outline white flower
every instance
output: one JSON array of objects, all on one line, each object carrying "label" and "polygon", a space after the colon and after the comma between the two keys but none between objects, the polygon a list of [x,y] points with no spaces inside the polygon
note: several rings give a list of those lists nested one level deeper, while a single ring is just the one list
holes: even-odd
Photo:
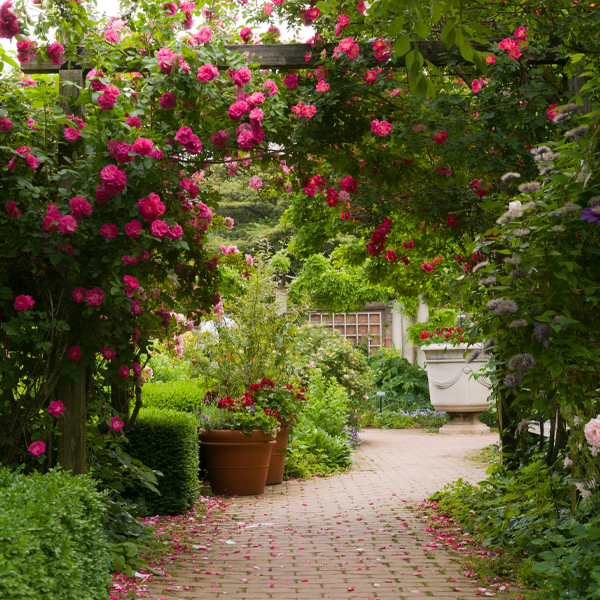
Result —
[{"label": "white flower", "polygon": [[522,212],[521,213],[522,203],[519,201],[513,201],[508,204],[508,210],[511,214],[513,217],[517,217],[521,216]]},{"label": "white flower", "polygon": [[569,457],[565,457],[564,462],[564,466],[567,467],[573,465],[573,462]]}]

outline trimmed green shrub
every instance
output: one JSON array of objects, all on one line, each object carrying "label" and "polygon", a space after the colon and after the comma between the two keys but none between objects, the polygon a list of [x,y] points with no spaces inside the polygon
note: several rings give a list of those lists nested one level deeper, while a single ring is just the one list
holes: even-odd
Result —
[{"label": "trimmed green shrub", "polygon": [[162,515],[182,514],[193,507],[198,490],[198,459],[199,455],[198,426],[197,418],[186,413],[155,408],[147,408],[142,410],[128,436],[128,452],[149,467],[161,472],[163,476],[159,478],[158,484],[159,494],[141,486],[137,492],[146,502],[152,512]]},{"label": "trimmed green shrub", "polygon": [[188,379],[188,380],[165,382],[148,383],[142,387],[142,396],[144,407],[149,408],[168,409],[190,413],[197,413],[199,407],[203,405],[203,400],[206,392],[199,379]]},{"label": "trimmed green shrub", "polygon": [[96,490],[95,483],[87,476],[74,476],[59,470],[53,470],[44,475],[33,473],[27,476],[0,469],[0,597],[4,600],[74,600],[105,600],[108,596],[107,585],[110,575],[110,557],[101,523],[104,506],[101,493]]}]

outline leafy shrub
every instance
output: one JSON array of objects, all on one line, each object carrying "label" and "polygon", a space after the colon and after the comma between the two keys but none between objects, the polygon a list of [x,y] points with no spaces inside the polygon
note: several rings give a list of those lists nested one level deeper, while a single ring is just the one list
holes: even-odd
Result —
[{"label": "leafy shrub", "polygon": [[152,382],[170,382],[188,380],[192,373],[192,369],[190,361],[184,358],[175,357],[171,352],[163,351],[165,352],[156,352],[151,355],[148,365],[152,370],[153,374],[151,378]]},{"label": "leafy shrub", "polygon": [[319,368],[326,379],[333,377],[340,385],[344,387],[348,395],[349,417],[349,424],[356,427],[359,423],[360,415],[367,405],[366,401],[373,384],[372,372],[365,357],[338,332],[322,326],[304,325],[299,329],[293,354],[290,358],[289,363],[290,369],[298,376],[303,386],[308,387],[311,370]]},{"label": "leafy shrub", "polygon": [[[386,408],[390,410],[414,410],[426,408],[432,408],[430,402],[428,378],[425,370],[403,358],[400,351],[384,349],[369,358],[369,363],[373,371],[375,390],[387,392],[383,401]],[[379,399],[375,394],[370,394],[371,406],[378,407]]]},{"label": "leafy shrub", "polygon": [[145,500],[152,511],[158,514],[182,514],[191,508],[194,504],[198,488],[198,466],[199,450],[197,417],[176,411],[148,407],[140,412],[135,424],[129,433],[129,444],[128,449],[132,457],[139,459],[146,465],[161,472],[163,476],[159,478],[158,487],[160,494],[140,486],[137,491]]},{"label": "leafy shrub", "polygon": [[433,332],[455,327],[457,323],[457,314],[455,310],[451,309],[438,309],[430,314],[428,318],[425,322],[417,322],[407,328],[408,338],[411,343],[418,346],[427,343],[432,343],[431,339],[428,341],[421,338],[422,332]]},{"label": "leafy shrub", "polygon": [[[352,462],[350,445],[346,436],[334,436],[323,430],[306,423],[295,429],[291,442],[292,452],[296,451],[301,455],[313,454],[318,466],[311,474],[327,474],[344,469],[350,466]],[[289,477],[293,467],[293,463],[288,465],[286,456],[286,465]]]},{"label": "leafy shrub", "polygon": [[107,598],[106,582],[110,572],[110,558],[101,524],[104,507],[102,497],[91,478],[84,476],[73,477],[65,472],[53,470],[43,476],[36,472],[26,476],[0,469],[0,586],[0,597],[4,600],[38,600],[42,598],[49,600],[98,600]]},{"label": "leafy shrub", "polygon": [[316,369],[310,373],[308,384],[307,399],[300,412],[298,420],[302,422],[309,423],[313,426],[324,431],[333,436],[338,436],[344,433],[347,426],[349,413],[348,404],[348,397],[345,389],[332,377],[327,379],[320,370]]},{"label": "leafy shrub", "polygon": [[407,411],[392,411],[384,409],[381,413],[377,410],[372,410],[364,415],[362,422],[363,426],[385,429],[398,429],[417,428],[438,429],[448,422],[449,418],[446,413],[439,412],[432,409],[423,409],[411,412]]},{"label": "leafy shrub", "polygon": [[196,413],[203,403],[206,392],[199,379],[189,379],[184,381],[154,382],[148,383],[142,387],[142,396],[144,407],[151,408],[175,410],[181,412]]}]

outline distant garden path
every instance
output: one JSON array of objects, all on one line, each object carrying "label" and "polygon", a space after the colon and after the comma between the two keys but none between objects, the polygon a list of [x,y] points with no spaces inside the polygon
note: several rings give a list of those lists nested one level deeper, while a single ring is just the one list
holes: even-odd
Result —
[{"label": "distant garden path", "polygon": [[[471,436],[444,436],[412,430],[364,430],[353,470],[346,474],[303,482],[292,481],[268,489],[263,497],[242,497],[234,499],[225,511],[194,542],[195,556],[181,555],[170,570],[170,579],[148,584],[146,597],[186,599],[231,598],[250,600],[273,598],[284,600],[413,598],[420,594],[446,600],[497,595],[494,586],[467,581],[460,568],[461,559],[436,546],[436,538],[425,531],[417,511],[408,510],[411,503],[418,508],[417,502],[459,477],[476,483],[484,478],[486,466],[465,460],[465,456],[497,440],[497,435]],[[428,559],[424,553],[428,548],[433,556]]]}]

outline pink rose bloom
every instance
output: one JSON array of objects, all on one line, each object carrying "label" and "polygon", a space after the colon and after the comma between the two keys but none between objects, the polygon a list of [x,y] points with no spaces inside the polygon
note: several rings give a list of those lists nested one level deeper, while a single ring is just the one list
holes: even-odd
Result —
[{"label": "pink rose bloom", "polygon": [[380,61],[386,60],[391,54],[391,43],[381,38],[373,42],[373,47],[375,54],[375,58]]},{"label": "pink rose bloom", "polygon": [[177,5],[172,2],[169,2],[163,5],[163,10],[164,8],[165,12],[171,16],[175,15],[178,9]]},{"label": "pink rose bloom", "polygon": [[228,110],[228,115],[231,120],[240,120],[242,116],[246,114],[250,110],[249,105],[244,101],[240,101],[242,102],[237,102],[230,106]]},{"label": "pink rose bloom", "polygon": [[298,116],[302,116],[308,119],[309,119],[316,115],[316,111],[317,112],[315,107],[311,105],[306,105],[301,108],[300,115]]},{"label": "pink rose bloom", "polygon": [[199,153],[202,149],[202,144],[199,140],[198,136],[194,134],[190,128],[186,126],[180,128],[175,136],[175,140],[184,146],[188,152],[193,153]]},{"label": "pink rose bloom", "polygon": [[267,81],[263,83],[263,90],[267,91],[268,89],[267,96],[270,97],[277,94],[278,92],[278,87],[275,82],[271,80],[267,80]]},{"label": "pink rose bloom", "polygon": [[198,69],[197,79],[202,82],[210,81],[215,78],[219,76],[219,72],[218,68],[209,63],[202,66]]},{"label": "pink rose bloom", "polygon": [[136,116],[134,117],[128,116],[126,119],[126,124],[130,126],[130,127],[141,128],[141,122],[140,118]]},{"label": "pink rose bloom", "polygon": [[54,64],[59,66],[63,63],[62,58],[65,54],[65,50],[63,45],[57,42],[55,42],[47,46],[46,53],[50,61]]},{"label": "pink rose bloom", "polygon": [[224,220],[224,224],[227,229],[232,230],[232,229],[234,225],[234,220],[230,217],[225,217]]},{"label": "pink rose bloom", "polygon": [[86,296],[86,291],[82,286],[78,286],[73,290],[72,294],[72,298],[73,298],[75,302],[81,303],[85,302],[87,295]]},{"label": "pink rose bloom", "polygon": [[37,456],[44,454],[46,447],[44,442],[40,441],[35,441],[37,442],[33,442],[29,447],[28,450],[32,455]]},{"label": "pink rose bloom", "polygon": [[101,351],[101,353],[106,360],[112,360],[116,355],[115,351],[107,347],[104,347]]},{"label": "pink rose bloom", "polygon": [[139,287],[139,283],[135,277],[126,275],[125,277],[124,275],[124,281],[127,286],[131,289],[136,289]]},{"label": "pink rose bloom", "polygon": [[74,219],[81,220],[85,216],[92,214],[92,208],[90,203],[83,198],[78,196],[71,199],[69,202]]},{"label": "pink rose bloom", "polygon": [[528,33],[528,27],[526,27],[520,26],[518,29],[514,30],[513,34],[517,40],[522,41],[528,41],[526,40]]},{"label": "pink rose bloom", "polygon": [[48,413],[56,418],[63,414],[66,408],[61,400],[51,402],[48,408]]},{"label": "pink rose bloom", "polygon": [[[124,379],[128,378],[130,375],[130,370],[129,368],[125,366],[121,366],[119,373],[120,377]],[[116,417],[117,421],[119,417]],[[112,418],[111,421],[112,423]]]},{"label": "pink rose bloom", "polygon": [[91,290],[87,292],[87,296],[88,304],[91,305],[100,306],[102,303],[104,295],[100,288],[96,287]]},{"label": "pink rose bloom", "polygon": [[74,232],[77,226],[77,222],[73,216],[69,215],[65,215],[60,218],[58,227],[61,234],[65,234]]},{"label": "pink rose bloom", "polygon": [[134,259],[130,256],[126,255],[121,257],[121,261],[122,259],[123,264],[130,265],[136,265],[139,261],[139,257]]},{"label": "pink rose bloom", "polygon": [[495,56],[493,55],[485,55],[485,59],[487,64],[491,64],[489,65],[495,64],[496,60]]},{"label": "pink rose bloom", "polygon": [[432,138],[435,143],[439,145],[441,145],[447,141],[447,131],[443,130],[436,132],[436,134],[432,134]]},{"label": "pink rose bloom", "polygon": [[374,70],[367,70],[364,79],[367,83],[371,84],[375,82],[377,78],[377,72]]},{"label": "pink rose bloom", "polygon": [[245,45],[246,44],[247,44],[249,40],[252,36],[252,30],[248,27],[244,26],[240,31],[240,37]]},{"label": "pink rose bloom", "polygon": [[195,185],[193,179],[185,178],[180,182],[180,186],[183,190],[187,191],[191,199],[196,199],[199,189],[199,187]]},{"label": "pink rose bloom", "polygon": [[183,230],[181,226],[182,225],[177,224],[175,226],[169,227],[166,236],[175,241],[179,240],[183,235]]},{"label": "pink rose bloom", "polygon": [[81,137],[80,131],[67,125],[64,130],[64,135],[67,140],[67,141],[72,142],[78,139],[78,138]]},{"label": "pink rose bloom", "polygon": [[587,442],[591,446],[598,448],[600,447],[600,415],[597,416],[599,417],[591,419],[585,426],[584,429],[584,434]]},{"label": "pink rose bloom", "polygon": [[131,149],[132,151],[132,146],[122,141],[113,140],[109,140],[107,145],[111,158],[116,159],[120,164],[128,163],[134,160],[135,156],[130,155]]},{"label": "pink rose bloom", "polygon": [[18,23],[18,17],[9,10],[14,6],[11,0],[6,0],[0,8],[0,38],[10,39],[19,34],[20,30]]},{"label": "pink rose bloom", "polygon": [[1,118],[0,119],[0,131],[8,131],[12,130],[13,126],[13,122],[9,119],[7,117],[3,117]]},{"label": "pink rose bloom", "polygon": [[[120,420],[119,416],[115,416],[110,419],[110,423],[109,428],[113,429],[116,432],[121,430],[124,426],[124,422]],[[124,379],[129,377],[130,373],[129,369],[125,366],[122,366],[119,372],[120,376]]]},{"label": "pink rose bloom", "polygon": [[5,204],[5,208],[8,214],[12,216],[14,218],[18,218],[22,213],[22,211],[17,208],[17,205],[15,201],[10,201]]},{"label": "pink rose bloom", "polygon": [[136,376],[140,376],[142,371],[142,368],[139,362],[134,362],[133,365],[133,371]]},{"label": "pink rose bloom", "polygon": [[[137,238],[143,229],[141,224],[138,220],[134,220],[129,223],[125,225],[125,231],[128,236],[132,238]],[[139,207],[139,202],[138,205]]]},{"label": "pink rose bloom", "polygon": [[33,156],[33,155],[28,153],[26,156],[26,161],[30,169],[34,169],[35,170],[39,166],[40,160]]},{"label": "pink rose bloom", "polygon": [[319,92],[324,92],[328,91],[330,87],[329,83],[326,83],[325,81],[321,81],[317,84],[316,89],[316,91]]},{"label": "pink rose bloom", "polygon": [[168,110],[174,109],[177,105],[177,100],[175,94],[172,92],[168,92],[159,97],[158,101],[161,107]]},{"label": "pink rose bloom", "polygon": [[158,149],[154,148],[156,149],[153,149],[150,155],[150,157],[155,159],[160,160],[164,157],[164,153],[162,150]]},{"label": "pink rose bloom", "polygon": [[103,224],[99,231],[100,235],[108,239],[111,239],[116,237],[118,233],[117,225],[112,223],[106,223],[108,224]]},{"label": "pink rose bloom", "polygon": [[157,194],[150,193],[148,198],[142,198],[137,204],[138,208],[143,219],[149,222],[155,221],[159,216],[163,214],[166,208]]},{"label": "pink rose bloom", "polygon": [[373,120],[371,124],[371,130],[375,133],[381,136],[387,135],[391,130],[391,125],[388,121],[383,121]]},{"label": "pink rose bloom", "polygon": [[171,49],[167,48],[163,48],[158,51],[157,55],[157,59],[158,65],[162,73],[170,74],[173,67],[177,58],[177,55],[174,55]]},{"label": "pink rose bloom", "polygon": [[97,101],[100,108],[105,111],[112,109],[117,99],[120,95],[120,90],[113,85],[110,85],[105,89],[103,94],[98,97]]},{"label": "pink rose bloom", "polygon": [[104,32],[104,37],[107,42],[111,43],[115,43],[119,42],[120,38],[120,37],[117,31],[111,27]]},{"label": "pink rose bloom", "polygon": [[482,87],[482,80],[483,79],[479,78],[474,80],[473,81],[471,85],[472,90],[474,93],[478,93],[481,91]]},{"label": "pink rose bloom", "polygon": [[72,346],[68,351],[68,358],[75,361],[79,360],[81,357],[81,351],[79,347],[77,346]]},{"label": "pink rose bloom", "polygon": [[151,235],[152,235],[162,240],[167,234],[169,229],[168,225],[165,221],[159,220],[153,220],[151,228]]},{"label": "pink rose bloom", "polygon": [[194,38],[200,43],[210,43],[212,36],[212,32],[210,27],[206,26],[202,26],[195,35]]},{"label": "pink rose bloom", "polygon": [[114,196],[125,190],[127,181],[126,173],[120,170],[114,165],[109,165],[101,170],[100,177],[102,181],[103,189],[112,196]]},{"label": "pink rose bloom", "polygon": [[298,75],[292,74],[290,75],[286,75],[283,80],[283,84],[286,88],[290,89],[294,89],[297,87],[298,83]]},{"label": "pink rose bloom", "polygon": [[559,112],[558,110],[554,110],[557,108],[557,104],[552,104],[549,109],[546,109],[546,110],[549,120],[554,121]]},{"label": "pink rose bloom", "polygon": [[138,138],[134,143],[132,147],[132,151],[140,155],[146,156],[151,154],[153,147],[154,143],[150,140],[143,138]]},{"label": "pink rose bloom", "polygon": [[247,265],[252,266],[253,266],[253,259],[252,255],[248,254],[247,254],[245,258]]},{"label": "pink rose bloom", "polygon": [[139,300],[135,300],[131,302],[130,303],[130,309],[132,314],[135,315],[141,314],[143,311],[142,307],[140,306],[140,302]]},{"label": "pink rose bloom", "polygon": [[398,260],[397,257],[396,253],[394,250],[388,249],[386,252],[386,259],[392,261],[392,262],[396,262]]},{"label": "pink rose bloom", "polygon": [[260,121],[263,119],[264,115],[263,110],[259,108],[255,108],[250,111],[250,112],[249,116],[251,120]]},{"label": "pink rose bloom", "polygon": [[230,70],[229,74],[238,88],[239,89],[241,88],[251,80],[252,76],[251,71],[247,68],[243,67],[236,71]]},{"label": "pink rose bloom", "polygon": [[29,310],[34,307],[35,301],[31,296],[25,295],[20,295],[15,298],[14,305],[15,309],[20,312],[24,311]]},{"label": "pink rose bloom", "polygon": [[343,202],[347,202],[350,198],[350,195],[347,190],[343,190],[339,192],[339,200]]},{"label": "pink rose bloom", "polygon": [[222,130],[212,135],[212,140],[213,144],[217,147],[222,147],[226,146],[230,135],[229,133]]},{"label": "pink rose bloom", "polygon": [[255,175],[256,176],[252,176],[249,180],[249,187],[255,190],[260,190],[263,184],[262,179],[259,177]]},{"label": "pink rose bloom", "polygon": [[254,107],[261,104],[265,102],[265,97],[263,93],[259,92],[256,92],[252,94],[246,99],[246,101],[250,107]]},{"label": "pink rose bloom", "polygon": [[274,6],[270,3],[265,3],[262,8],[265,15],[269,16],[272,14]]}]

